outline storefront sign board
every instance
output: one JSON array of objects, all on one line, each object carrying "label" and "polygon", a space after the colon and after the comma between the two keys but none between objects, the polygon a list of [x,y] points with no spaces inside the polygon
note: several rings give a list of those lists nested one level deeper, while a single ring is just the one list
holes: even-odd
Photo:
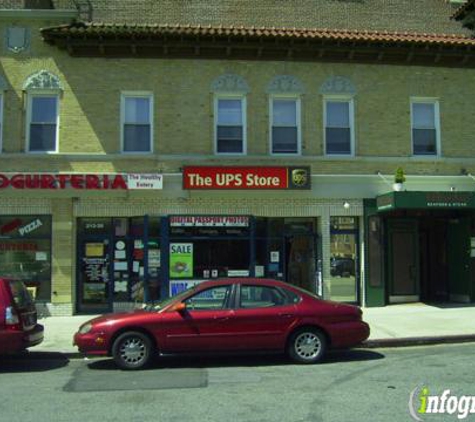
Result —
[{"label": "storefront sign board", "polygon": [[173,227],[249,227],[249,216],[170,216],[170,226]]},{"label": "storefront sign board", "polygon": [[300,189],[310,189],[311,183],[310,167],[306,166],[298,167],[258,167],[242,166],[236,167],[198,166],[186,166],[183,172],[183,188],[189,190],[199,189],[203,190],[224,189],[265,190]]},{"label": "storefront sign board", "polygon": [[401,192],[392,192],[376,197],[378,211],[389,211],[397,209],[475,209],[475,194],[472,192],[466,192],[462,191],[458,192],[446,191],[435,192],[429,191],[425,192],[417,191],[405,191]]},{"label": "storefront sign board", "polygon": [[69,189],[78,190],[159,190],[163,189],[163,175],[154,173],[148,174],[142,174],[134,173],[128,174],[124,173],[108,174],[54,173],[0,173],[0,189],[11,189],[20,190],[24,189],[39,190],[65,190]]},{"label": "storefront sign board", "polygon": [[127,184],[129,189],[146,189],[159,190],[163,189],[163,174],[127,174]]}]

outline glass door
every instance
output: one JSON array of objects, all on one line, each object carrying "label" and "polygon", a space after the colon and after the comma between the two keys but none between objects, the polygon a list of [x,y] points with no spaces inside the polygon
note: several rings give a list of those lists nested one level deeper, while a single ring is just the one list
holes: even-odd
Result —
[{"label": "glass door", "polygon": [[111,310],[110,291],[110,243],[108,238],[90,238],[88,239],[80,239],[79,244],[78,286],[78,311],[86,313],[103,313]]},{"label": "glass door", "polygon": [[330,275],[331,279],[330,290],[330,296],[332,300],[343,302],[359,303],[359,292],[358,288],[359,282],[359,266],[358,247],[359,243],[358,230],[358,223],[356,217],[332,217],[331,222],[330,245]]}]

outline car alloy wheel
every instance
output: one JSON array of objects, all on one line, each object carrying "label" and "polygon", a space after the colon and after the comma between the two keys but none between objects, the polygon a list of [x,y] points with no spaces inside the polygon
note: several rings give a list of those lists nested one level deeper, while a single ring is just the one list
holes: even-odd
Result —
[{"label": "car alloy wheel", "polygon": [[321,360],[326,350],[326,339],[324,334],[320,330],[309,328],[308,328],[298,330],[291,336],[288,350],[289,356],[295,361],[299,363],[314,363]]},{"label": "car alloy wheel", "polygon": [[113,356],[114,360],[119,367],[123,369],[140,369],[146,366],[150,361],[152,345],[149,337],[142,333],[138,332],[126,332],[119,336],[115,341],[113,347]]}]

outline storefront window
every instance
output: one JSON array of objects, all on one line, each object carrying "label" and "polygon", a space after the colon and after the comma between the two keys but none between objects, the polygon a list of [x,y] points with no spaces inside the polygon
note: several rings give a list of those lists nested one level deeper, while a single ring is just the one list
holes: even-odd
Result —
[{"label": "storefront window", "polygon": [[358,241],[358,229],[357,218],[353,217],[331,217],[331,239],[330,250],[331,254],[330,265],[331,287],[331,299],[344,302],[357,302],[357,291],[358,259],[357,255]]},{"label": "storefront window", "polygon": [[0,261],[1,275],[23,281],[34,295],[37,301],[51,301],[51,216],[11,216],[0,218]]},{"label": "storefront window", "polygon": [[78,277],[79,291],[79,310],[92,312],[107,311],[112,302],[145,301],[143,300],[155,301],[160,298],[161,269],[160,230],[160,217],[142,217],[130,218],[83,218],[78,221],[79,232],[78,247],[80,264]]},{"label": "storefront window", "polygon": [[246,277],[250,275],[250,218],[246,216],[171,216],[170,221],[170,279],[211,279],[221,277]]},{"label": "storefront window", "polygon": [[255,273],[256,277],[266,277],[280,279],[314,292],[316,288],[316,282],[317,238],[315,234],[316,219],[312,218],[256,218],[256,256]]}]

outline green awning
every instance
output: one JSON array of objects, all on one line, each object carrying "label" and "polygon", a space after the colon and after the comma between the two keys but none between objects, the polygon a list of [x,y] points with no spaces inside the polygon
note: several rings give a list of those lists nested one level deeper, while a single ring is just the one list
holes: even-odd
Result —
[{"label": "green awning", "polygon": [[403,209],[475,209],[475,192],[467,191],[456,192],[442,191],[435,192],[433,191],[404,191],[398,192],[394,191],[376,197],[377,208],[378,212],[383,212]]}]

